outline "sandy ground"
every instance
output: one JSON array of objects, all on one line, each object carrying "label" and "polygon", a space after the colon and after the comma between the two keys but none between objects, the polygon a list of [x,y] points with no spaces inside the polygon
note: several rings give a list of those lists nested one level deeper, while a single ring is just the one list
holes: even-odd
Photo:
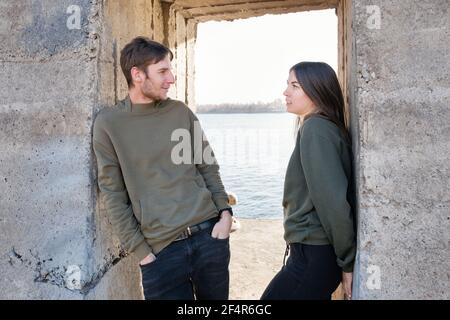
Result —
[{"label": "sandy ground", "polygon": [[282,220],[239,219],[241,224],[241,228],[230,235],[231,262],[230,263],[230,299],[259,299],[266,287],[275,275],[280,269],[282,265],[285,248],[285,243],[283,237],[283,229]]},{"label": "sandy ground", "polygon": [[[285,243],[283,237],[283,229],[282,220],[239,219],[241,224],[241,228],[230,235],[231,262],[230,263],[230,299],[248,299],[250,300],[259,299],[265,289],[277,272],[281,269],[285,248]],[[333,299],[339,299],[343,296],[339,287],[333,296]]]}]

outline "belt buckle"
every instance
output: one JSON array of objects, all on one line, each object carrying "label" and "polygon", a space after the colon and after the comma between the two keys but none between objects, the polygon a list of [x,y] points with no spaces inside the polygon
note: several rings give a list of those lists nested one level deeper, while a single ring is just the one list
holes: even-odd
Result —
[{"label": "belt buckle", "polygon": [[191,236],[192,234],[190,227],[188,226],[187,228],[188,236]]}]

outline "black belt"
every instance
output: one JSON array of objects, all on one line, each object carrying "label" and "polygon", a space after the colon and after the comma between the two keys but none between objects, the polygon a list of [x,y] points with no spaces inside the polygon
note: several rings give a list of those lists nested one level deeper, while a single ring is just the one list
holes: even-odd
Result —
[{"label": "black belt", "polygon": [[218,217],[215,217],[195,225],[189,227],[180,234],[174,241],[178,241],[186,239],[192,236],[199,231],[207,229],[211,227],[219,221]]}]

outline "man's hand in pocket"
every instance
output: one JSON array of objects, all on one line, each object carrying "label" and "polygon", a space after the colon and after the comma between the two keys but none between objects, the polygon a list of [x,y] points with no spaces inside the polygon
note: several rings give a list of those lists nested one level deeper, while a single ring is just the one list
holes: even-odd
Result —
[{"label": "man's hand in pocket", "polygon": [[232,217],[229,211],[223,211],[220,219],[215,225],[212,231],[211,236],[214,238],[221,239],[225,239],[229,237],[230,232],[232,224]]},{"label": "man's hand in pocket", "polygon": [[154,254],[152,253],[149,254],[149,255],[144,258],[144,259],[140,261],[140,265],[142,266],[153,262],[156,258]]}]

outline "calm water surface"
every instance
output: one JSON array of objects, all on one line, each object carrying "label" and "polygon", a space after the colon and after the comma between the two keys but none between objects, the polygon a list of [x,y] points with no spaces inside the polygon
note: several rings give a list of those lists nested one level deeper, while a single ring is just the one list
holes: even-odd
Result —
[{"label": "calm water surface", "polygon": [[294,146],[294,129],[295,117],[287,113],[254,113],[250,114],[201,114],[197,115],[219,163],[222,180],[228,192],[234,192],[238,198],[238,204],[233,209],[237,217],[250,218],[267,218],[271,219],[282,218],[282,197],[285,174],[288,162]]}]

